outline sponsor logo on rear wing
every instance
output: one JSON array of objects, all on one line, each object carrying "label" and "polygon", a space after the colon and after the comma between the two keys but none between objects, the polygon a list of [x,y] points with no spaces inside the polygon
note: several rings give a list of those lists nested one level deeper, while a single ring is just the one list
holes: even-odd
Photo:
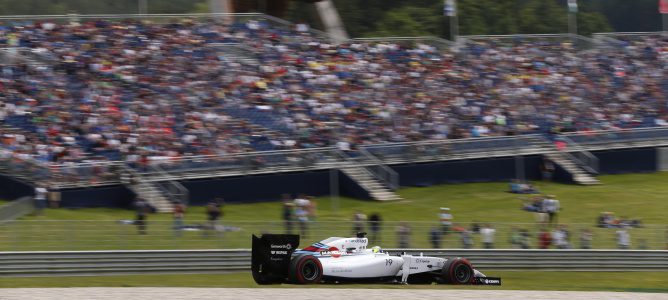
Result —
[{"label": "sponsor logo on rear wing", "polygon": [[473,284],[476,285],[495,285],[500,286],[501,284],[501,278],[495,277],[475,277]]}]

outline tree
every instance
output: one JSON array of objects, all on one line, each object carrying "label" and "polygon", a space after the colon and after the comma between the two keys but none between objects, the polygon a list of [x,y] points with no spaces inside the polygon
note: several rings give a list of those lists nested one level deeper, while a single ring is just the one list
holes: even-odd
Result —
[{"label": "tree", "polygon": [[380,20],[375,25],[374,31],[363,34],[370,37],[379,36],[414,36],[437,35],[442,35],[443,31],[444,23],[445,18],[439,15],[434,13],[433,8],[425,7],[406,6],[391,10],[384,14]]},{"label": "tree", "polygon": [[[443,14],[443,0],[369,0],[365,1],[353,0],[334,0],[350,36],[358,36],[436,35],[450,37],[448,19]],[[458,0],[460,33],[464,35],[536,33],[566,33],[568,16],[566,0]],[[613,30],[602,11],[608,4],[593,2],[606,0],[580,0],[580,11],[578,17],[580,33],[587,34],[594,32],[608,31]],[[315,10],[308,11],[303,4],[292,3],[291,11],[298,11],[299,19],[304,19],[305,14],[310,14],[309,19],[318,19]]]}]

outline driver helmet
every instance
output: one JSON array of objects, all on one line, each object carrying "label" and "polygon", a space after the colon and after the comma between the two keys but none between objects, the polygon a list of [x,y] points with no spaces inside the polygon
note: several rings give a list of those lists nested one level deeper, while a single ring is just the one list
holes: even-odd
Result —
[{"label": "driver helmet", "polygon": [[372,247],[372,252],[375,253],[381,253],[382,251],[381,247],[379,246],[376,246]]}]

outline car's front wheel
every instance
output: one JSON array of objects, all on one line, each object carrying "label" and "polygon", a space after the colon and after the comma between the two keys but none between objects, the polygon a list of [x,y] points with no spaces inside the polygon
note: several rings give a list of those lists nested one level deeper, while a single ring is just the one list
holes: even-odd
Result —
[{"label": "car's front wheel", "polygon": [[292,259],[290,265],[289,272],[289,276],[290,282],[297,284],[306,284],[319,283],[322,279],[323,273],[323,269],[322,265],[319,260],[315,257],[311,255],[301,255]]},{"label": "car's front wheel", "polygon": [[473,268],[469,261],[465,259],[459,258],[452,258],[447,260],[442,270],[441,276],[441,280],[443,283],[456,284],[471,284],[474,280],[474,273]]}]

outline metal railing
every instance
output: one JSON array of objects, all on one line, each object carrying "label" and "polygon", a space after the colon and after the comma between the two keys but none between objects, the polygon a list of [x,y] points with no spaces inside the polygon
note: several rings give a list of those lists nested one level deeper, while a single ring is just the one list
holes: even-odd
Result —
[{"label": "metal railing", "polygon": [[477,35],[461,36],[459,37],[462,44],[472,41],[497,41],[505,43],[509,43],[520,42],[529,40],[534,41],[547,41],[552,42],[561,40],[571,42],[575,48],[579,50],[589,50],[599,45],[596,40],[588,37],[567,33],[561,34],[524,34],[502,35]]},{"label": "metal railing", "polygon": [[157,173],[149,170],[141,172],[145,175],[152,175],[149,180],[156,181],[175,179],[202,178],[202,172],[206,172],[206,177],[243,175],[282,172],[289,172],[319,169],[327,169],[336,167],[338,161],[334,148],[316,148],[312,149],[288,150],[252,152],[223,155],[194,156],[175,158],[158,159],[149,163],[160,167],[164,172]]},{"label": "metal railing", "polygon": [[[251,152],[223,155],[193,156],[173,158],[151,158],[148,166],[142,166],[131,164],[139,173],[146,176],[147,181],[163,181],[224,176],[232,176],[338,168],[341,162],[334,147],[309,149]],[[390,143],[362,146],[363,154],[357,158],[356,162],[368,167],[391,164],[438,161],[490,157],[499,157],[548,153],[554,151],[553,145],[541,135],[528,135],[461,139],[427,140],[418,142]],[[122,161],[110,162],[106,161],[53,163],[39,161],[31,157],[11,154],[10,150],[5,150],[9,155],[0,155],[0,172],[31,182],[45,182],[50,185],[61,188],[97,185],[120,184],[120,169],[127,163]],[[558,135],[570,144],[569,152],[593,173],[599,170],[597,159],[590,151],[613,148],[654,147],[668,145],[668,127],[610,130],[569,133]],[[148,167],[156,165],[161,171]],[[375,169],[383,171],[382,166]]]},{"label": "metal railing", "polygon": [[399,177],[398,173],[389,167],[380,160],[367,151],[367,150],[363,148],[359,150],[360,157],[363,163],[370,164],[366,168],[373,176],[391,190],[393,191],[399,188]]},{"label": "metal railing", "polygon": [[[130,274],[179,274],[248,272],[250,268],[251,252],[248,248],[231,250],[149,251],[92,251],[70,252],[0,252],[0,277],[61,276],[88,276]],[[385,249],[390,254],[405,252],[410,254],[440,257],[465,257],[478,269],[483,272],[490,270],[539,270],[562,271],[652,271],[668,270],[668,251],[616,251],[594,250],[560,250],[552,251],[530,250],[483,250],[431,249]]]},{"label": "metal railing", "polygon": [[[161,189],[162,193],[168,197],[172,203],[181,203],[186,205],[189,204],[189,193],[188,189],[176,180],[168,180],[164,181],[156,182],[156,186]],[[164,176],[169,176],[161,167],[156,165],[157,166],[150,166],[150,170],[155,171],[155,172]]]},{"label": "metal railing", "polygon": [[13,221],[21,217],[34,211],[35,209],[35,202],[33,197],[28,196],[26,197],[22,197],[18,199],[12,201],[0,207],[0,225],[9,222]]},{"label": "metal railing", "polygon": [[512,156],[521,154],[542,153],[552,151],[551,146],[541,135],[522,135],[522,136],[486,137],[478,138],[447,140],[430,140],[418,142],[392,143],[363,146],[366,151],[383,162],[391,164],[410,162],[443,161],[441,160],[483,157]]},{"label": "metal railing", "polygon": [[657,144],[662,144],[668,141],[668,127],[654,127],[650,128],[623,129],[615,130],[608,130],[581,132],[569,133],[562,134],[560,136],[568,138],[574,142],[584,147],[598,146],[603,145],[608,146],[612,144],[623,144],[629,147],[634,147],[640,144],[650,146]]},{"label": "metal railing", "polygon": [[[44,220],[19,220],[0,226],[0,251],[60,251],[83,250],[132,250],[165,249],[227,249],[250,248],[250,234],[277,233],[296,233],[302,235],[301,244],[306,245],[333,236],[354,236],[358,229],[368,232],[371,244],[386,247],[402,247],[397,229],[402,224],[410,228],[407,247],[418,248],[484,248],[481,235],[475,231],[471,223],[456,223],[446,235],[438,222],[411,222],[383,221],[378,232],[371,231],[366,222],[359,228],[345,217],[338,217],[339,221],[321,220],[303,222],[267,221],[236,221],[224,219],[214,226],[207,222],[205,212],[195,215],[187,211],[183,227],[178,228],[164,215],[148,215],[145,229],[146,234],[142,234],[133,220],[133,211],[128,211],[126,220],[70,220],[66,221]],[[539,236],[541,225],[533,223],[490,223],[495,229],[494,248],[505,249],[526,247],[532,249],[539,249]],[[590,230],[592,234],[590,245],[593,249],[618,249],[616,228],[599,228],[592,224],[566,224],[570,235],[567,248],[582,248],[581,234],[584,229]],[[631,242],[630,249],[643,250],[666,250],[666,225],[645,224],[640,227],[627,229]],[[440,240],[435,247],[431,241],[435,233]],[[276,212],[280,214],[280,206],[276,205]],[[549,249],[556,249],[557,245],[551,245]],[[47,216],[51,210],[45,210]],[[527,212],[527,219],[532,216]]]},{"label": "metal railing", "polygon": [[592,174],[598,174],[600,169],[599,168],[599,159],[591,153],[575,142],[567,136],[560,136],[558,139],[566,144],[566,147],[563,151],[571,160],[575,162],[586,171]]},{"label": "metal railing", "polygon": [[668,34],[668,33],[661,31],[657,31],[659,32],[612,32],[598,33],[594,33],[591,35],[595,38],[600,37],[606,37],[614,39],[619,40],[619,38],[633,38],[637,37],[660,36],[667,36]]},{"label": "metal railing", "polygon": [[390,36],[392,37],[381,37],[359,38],[355,38],[347,40],[346,43],[391,43],[413,47],[417,44],[422,44],[432,46],[441,51],[445,51],[448,50],[456,45],[454,42],[441,38],[433,36],[404,37]]}]

